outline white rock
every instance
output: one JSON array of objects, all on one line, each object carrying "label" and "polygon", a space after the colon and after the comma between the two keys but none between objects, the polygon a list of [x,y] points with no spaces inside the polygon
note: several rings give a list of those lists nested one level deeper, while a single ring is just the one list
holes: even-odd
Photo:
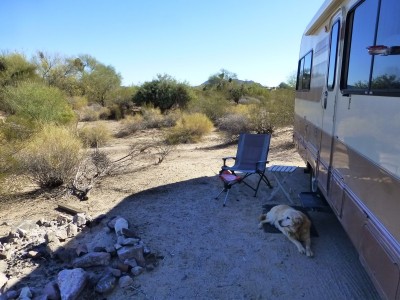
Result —
[{"label": "white rock", "polygon": [[63,270],[58,274],[57,279],[58,286],[60,291],[61,299],[66,300],[73,300],[77,299],[85,287],[87,282],[88,276],[84,270],[80,268],[69,270]]}]

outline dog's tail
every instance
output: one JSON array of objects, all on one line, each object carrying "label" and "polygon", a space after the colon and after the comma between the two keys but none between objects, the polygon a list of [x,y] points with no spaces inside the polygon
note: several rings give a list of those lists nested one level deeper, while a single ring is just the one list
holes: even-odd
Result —
[{"label": "dog's tail", "polygon": [[261,214],[259,217],[259,221],[263,221],[266,220],[266,214]]}]

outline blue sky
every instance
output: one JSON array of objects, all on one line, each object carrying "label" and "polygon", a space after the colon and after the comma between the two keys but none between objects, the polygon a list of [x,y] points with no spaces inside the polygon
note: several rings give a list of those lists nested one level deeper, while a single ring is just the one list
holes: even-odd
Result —
[{"label": "blue sky", "polygon": [[185,81],[192,85],[199,85],[223,68],[235,73],[241,80],[253,80],[267,86],[275,86],[284,81],[296,70],[301,37],[306,27],[324,0],[251,0],[245,1],[229,0],[91,0],[0,0],[0,51],[16,51],[24,53],[28,59],[39,50],[52,54],[59,54],[70,57],[82,54],[89,54],[105,65],[111,65],[122,75],[124,85],[137,85],[154,79],[157,74],[167,74],[180,81]]}]

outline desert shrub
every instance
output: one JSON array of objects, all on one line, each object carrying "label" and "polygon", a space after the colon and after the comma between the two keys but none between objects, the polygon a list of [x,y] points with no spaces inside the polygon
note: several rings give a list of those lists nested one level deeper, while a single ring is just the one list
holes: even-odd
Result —
[{"label": "desert shrub", "polygon": [[159,108],[155,108],[151,105],[147,105],[147,106],[142,107],[141,114],[142,112],[143,122],[143,127],[146,128],[159,128],[163,127],[164,117]]},{"label": "desert shrub", "polygon": [[80,121],[96,121],[102,119],[106,119],[108,118],[110,114],[110,110],[109,109],[98,104],[92,104],[92,105],[85,107],[81,110],[79,112],[79,117]]},{"label": "desert shrub", "polygon": [[143,117],[140,115],[136,115],[134,116],[128,116],[121,121],[122,125],[122,129],[116,134],[116,137],[120,138],[128,136],[144,128],[143,125]]},{"label": "desert shrub", "polygon": [[121,106],[115,103],[108,107],[110,113],[109,118],[109,119],[116,120],[121,120],[123,118],[124,114],[123,110],[122,110]]},{"label": "desert shrub", "polygon": [[200,113],[196,113],[192,114],[183,114],[176,126],[175,126],[167,133],[166,138],[166,142],[169,144],[190,143],[194,143],[199,141],[205,134],[209,133],[213,129],[213,125],[209,118],[205,115]]},{"label": "desert shrub", "polygon": [[168,75],[157,75],[157,78],[150,82],[146,82],[138,89],[136,93],[133,97],[133,101],[138,105],[150,104],[161,109],[162,113],[163,112],[173,107],[177,107],[184,108],[191,99],[192,99],[193,95],[189,86],[185,83],[178,83],[175,79]]},{"label": "desert shrub", "polygon": [[66,124],[75,121],[75,115],[68,103],[63,93],[57,88],[52,87],[36,82],[23,82],[16,86],[10,86],[5,89],[4,98],[3,99],[7,112],[22,119],[38,123],[47,123]]},{"label": "desert shrub", "polygon": [[7,143],[11,143],[15,141],[22,141],[30,137],[35,131],[40,124],[41,123],[36,123],[31,120],[21,117],[12,115],[7,117],[7,118],[4,122],[0,122],[0,133],[4,139]]},{"label": "desert shrub", "polygon": [[14,155],[18,148],[17,141],[9,141],[1,131],[0,132],[0,179],[2,178],[12,171],[16,166],[16,161],[14,157]]},{"label": "desert shrub", "polygon": [[164,115],[164,119],[162,124],[164,128],[165,127],[172,127],[176,125],[178,121],[181,117],[182,116],[182,112],[179,110],[173,110]]},{"label": "desert shrub", "polygon": [[251,130],[257,132],[255,133],[263,134],[267,134],[265,133],[271,134],[276,126],[273,123],[270,116],[271,116],[270,112],[268,112],[266,108],[259,105],[250,105],[251,112],[250,114],[250,118]]},{"label": "desert shrub", "polygon": [[47,124],[28,141],[25,148],[19,152],[16,158],[18,161],[22,172],[27,175],[42,188],[51,188],[59,186],[68,181],[72,178],[80,161],[80,152],[82,145],[81,141],[69,130],[65,127],[61,127]]},{"label": "desert shrub", "polygon": [[80,129],[78,133],[78,134],[84,145],[88,147],[95,148],[103,146],[109,141],[111,137],[111,133],[109,129],[103,124],[95,124],[97,125],[89,126],[85,126]]},{"label": "desert shrub", "polygon": [[271,98],[269,102],[268,112],[270,113],[270,119],[272,124],[276,127],[280,127],[284,126],[293,125],[294,117],[295,91],[290,89],[279,89],[271,92]]},{"label": "desert shrub", "polygon": [[236,140],[241,133],[246,133],[252,131],[252,127],[251,125],[249,116],[245,114],[235,113],[231,113],[217,120],[217,125],[218,129],[223,132],[227,140]]},{"label": "desert shrub", "polygon": [[11,86],[16,86],[20,82],[28,80],[34,80],[38,78],[36,73],[36,69],[35,65],[29,62],[24,55],[16,52],[10,53],[0,53],[0,87]]},{"label": "desert shrub", "polygon": [[223,94],[218,92],[212,91],[205,91],[199,92],[198,90],[198,95],[191,100],[188,104],[187,110],[192,113],[201,113],[205,114],[208,118],[214,122],[226,114],[227,110],[232,106],[226,98],[225,98]]},{"label": "desert shrub", "polygon": [[88,105],[88,101],[87,98],[80,96],[74,96],[69,98],[68,97],[68,102],[74,111],[75,110],[80,110],[87,106]]}]

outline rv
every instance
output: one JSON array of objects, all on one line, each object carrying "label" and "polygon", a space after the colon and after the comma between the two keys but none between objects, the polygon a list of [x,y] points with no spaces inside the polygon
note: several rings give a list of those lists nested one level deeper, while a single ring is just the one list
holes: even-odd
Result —
[{"label": "rv", "polygon": [[383,299],[400,299],[400,93],[400,0],[329,0],[324,3],[305,30],[301,43],[298,65],[295,106],[294,142],[310,173],[310,187],[312,191],[321,193],[330,205],[358,252],[360,260]]}]

